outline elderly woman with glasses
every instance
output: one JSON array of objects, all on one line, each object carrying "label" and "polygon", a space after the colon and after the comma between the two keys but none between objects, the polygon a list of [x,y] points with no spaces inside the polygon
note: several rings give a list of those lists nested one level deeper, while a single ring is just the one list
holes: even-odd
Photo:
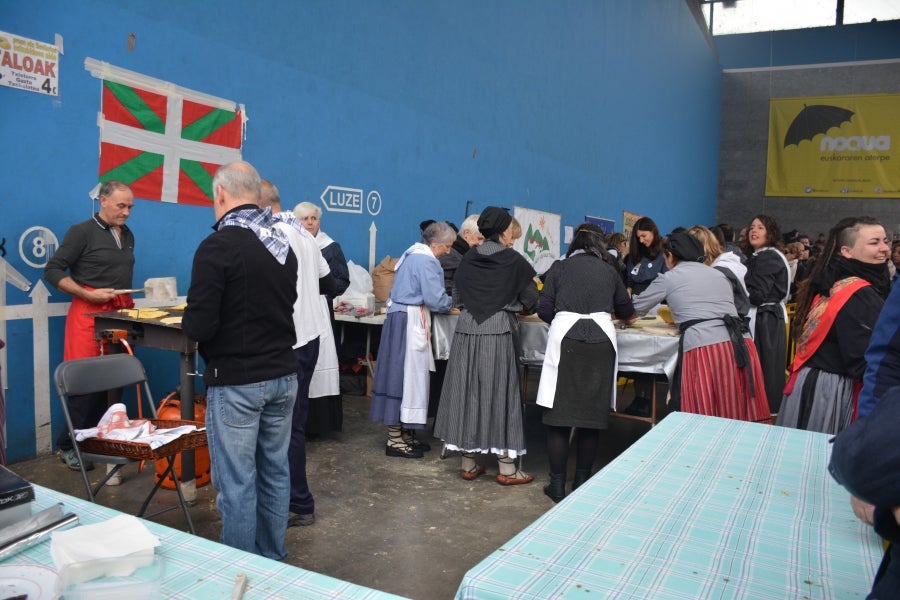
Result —
[{"label": "elderly woman with glasses", "polygon": [[427,418],[429,375],[434,368],[430,342],[431,312],[448,312],[453,305],[444,288],[443,271],[438,259],[449,252],[456,235],[455,231],[446,222],[436,222],[427,226],[422,235],[422,241],[413,245],[404,252],[395,267],[395,277],[388,302],[388,310],[382,333],[378,354],[378,363],[373,382],[370,415],[373,421],[379,421],[388,426],[388,436],[385,453],[388,457],[422,458],[429,445],[416,439],[412,430],[424,428]]}]

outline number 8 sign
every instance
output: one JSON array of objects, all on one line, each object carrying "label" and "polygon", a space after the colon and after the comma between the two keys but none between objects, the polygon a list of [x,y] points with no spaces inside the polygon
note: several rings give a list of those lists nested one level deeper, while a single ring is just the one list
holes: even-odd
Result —
[{"label": "number 8 sign", "polygon": [[19,252],[20,256],[25,263],[32,267],[41,269],[45,267],[49,259],[53,254],[58,246],[58,239],[52,231],[42,226],[35,226],[25,230],[19,240]]}]

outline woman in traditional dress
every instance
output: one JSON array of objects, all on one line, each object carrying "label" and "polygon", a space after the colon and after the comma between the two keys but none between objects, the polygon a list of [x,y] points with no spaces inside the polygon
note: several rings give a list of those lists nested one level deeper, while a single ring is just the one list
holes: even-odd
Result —
[{"label": "woman in traditional dress", "polygon": [[571,428],[576,428],[575,445],[576,461],[572,487],[573,491],[588,479],[598,451],[600,431],[608,428],[609,410],[615,401],[616,379],[616,338],[611,316],[613,312],[621,319],[633,321],[636,317],[632,303],[617,268],[604,260],[605,251],[601,231],[582,226],[575,234],[563,261],[558,261],[547,271],[537,308],[539,316],[551,325],[536,402],[545,408],[542,419],[547,431],[547,449],[550,466],[550,481],[543,491],[556,503],[564,498]]},{"label": "woman in traditional dress", "polygon": [[427,420],[430,371],[435,370],[430,342],[431,312],[448,312],[453,305],[444,288],[443,271],[437,258],[449,252],[456,235],[455,231],[445,222],[434,222],[423,231],[422,240],[406,250],[395,266],[395,277],[388,302],[388,310],[382,332],[378,354],[378,363],[373,381],[370,414],[373,421],[379,421],[388,426],[388,437],[385,452],[386,456],[408,458],[422,458],[429,445],[416,439],[412,430],[423,428]]},{"label": "woman in traditional dress", "polygon": [[884,228],[874,219],[867,217],[850,217],[841,220],[830,231],[823,254],[817,262],[809,278],[801,284],[797,308],[793,321],[792,336],[797,340],[797,349],[777,421],[778,425],[832,434],[838,433],[855,419],[856,403],[866,366],[865,355],[874,326],[890,289],[890,278],[887,263],[891,250]]},{"label": "woman in traditional dress", "polygon": [[750,331],[757,349],[765,380],[765,388],[771,414],[774,415],[778,412],[785,382],[785,370],[787,358],[786,335],[787,313],[785,304],[790,292],[790,273],[787,261],[777,246],[781,239],[780,226],[771,216],[756,215],[749,226],[743,251],[749,255],[745,280],[751,305],[750,314]]},{"label": "woman in traditional dress", "polygon": [[454,335],[434,431],[435,436],[443,440],[447,450],[462,451],[461,477],[471,481],[486,471],[476,463],[476,455],[490,453],[497,456],[499,466],[498,483],[505,485],[525,484],[533,481],[533,476],[516,468],[515,459],[525,453],[520,387],[513,336],[517,323],[517,311],[534,311],[538,298],[534,270],[522,256],[510,248],[514,240],[512,218],[506,210],[498,207],[488,207],[480,214],[478,226],[486,241],[465,254],[456,274],[455,286],[461,311]]},{"label": "woman in traditional dress", "polygon": [[321,229],[321,207],[309,202],[302,202],[295,207],[293,212],[305,229],[313,235],[322,254],[328,264],[335,281],[334,295],[322,295],[322,309],[331,322],[331,332],[320,337],[320,349],[314,374],[310,385],[309,408],[306,425],[306,435],[308,439],[322,433],[342,430],[343,417],[342,402],[339,385],[339,365],[337,353],[337,332],[333,310],[333,299],[346,291],[350,283],[348,266],[340,245],[336,242]]},{"label": "woman in traditional dress", "polygon": [[663,246],[668,271],[657,277],[643,293],[632,298],[637,314],[644,314],[662,301],[666,301],[675,321],[682,333],[679,351],[681,356],[679,369],[671,386],[673,401],[685,412],[756,422],[771,422],[757,350],[748,334],[742,333],[742,319],[738,317],[733,298],[732,286],[724,274],[704,264],[705,254],[701,242],[686,232],[670,234]]}]

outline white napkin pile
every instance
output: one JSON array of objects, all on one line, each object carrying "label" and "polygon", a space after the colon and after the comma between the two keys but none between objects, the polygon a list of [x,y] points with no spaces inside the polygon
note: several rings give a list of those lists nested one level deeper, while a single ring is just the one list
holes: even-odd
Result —
[{"label": "white napkin pile", "polygon": [[[63,531],[52,532],[50,551],[53,560],[62,580],[67,579],[70,584],[88,580],[103,576],[116,577],[126,577],[139,568],[149,565],[153,560],[155,547],[160,545],[159,538],[152,534],[140,520],[133,516],[123,514],[103,522],[77,527]],[[65,571],[69,571],[70,577],[62,577]],[[78,569],[68,569],[77,564]]]},{"label": "white napkin pile", "polygon": [[96,427],[75,430],[77,442],[90,438],[101,438],[111,440],[126,441],[149,444],[152,450],[169,443],[179,437],[197,430],[195,425],[184,425],[173,428],[157,428],[146,419],[128,419],[125,404],[118,403],[110,406]]}]

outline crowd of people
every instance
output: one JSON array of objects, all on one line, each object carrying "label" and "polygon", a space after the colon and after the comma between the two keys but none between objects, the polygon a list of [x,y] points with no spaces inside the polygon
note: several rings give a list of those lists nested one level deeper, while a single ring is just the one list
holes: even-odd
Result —
[{"label": "crowd of people", "polygon": [[[588,480],[616,398],[617,349],[614,319],[623,327],[665,303],[680,333],[677,370],[669,385],[673,410],[831,433],[858,432],[857,423],[900,389],[899,290],[884,310],[900,255],[877,220],[864,216],[844,218],[815,240],[795,230],[784,235],[772,216],[757,214],[737,238],[729,225],[681,227],[664,236],[650,217],[639,218],[628,235],[606,233],[588,222],[577,227],[565,255],[540,276],[513,246],[523,229],[506,209],[490,206],[456,226],[442,221],[422,222],[421,240],[409,246],[396,264],[372,387],[370,418],[387,426],[386,457],[421,459],[431,446],[416,435],[433,419],[433,434],[447,450],[460,453],[459,477],[470,482],[487,472],[486,456],[497,459],[496,482],[505,486],[529,484],[535,477],[519,468],[526,450],[519,371],[518,315],[535,313],[550,326],[537,397],[546,434],[550,473],[544,492],[555,503],[565,498],[570,448],[574,440],[575,468],[570,491]],[[196,249],[182,327],[204,357],[209,448],[224,543],[281,561],[287,526],[313,524],[316,508],[306,477],[306,435],[342,427],[332,300],[349,286],[348,266],[339,245],[320,229],[321,209],[309,202],[283,212],[278,190],[246,162],[223,165],[212,180],[215,231]],[[130,188],[114,180],[100,187],[100,210],[92,219],[72,227],[45,269],[46,280],[74,297],[66,324],[64,360],[98,355],[90,314],[134,305],[129,295],[134,261],[134,236],[125,224],[134,202]],[[448,358],[435,387],[430,377],[436,366],[430,344],[431,314],[460,311]],[[889,513],[900,501],[885,501],[848,474],[845,454],[832,472],[853,491],[861,489],[853,507],[862,519],[872,521],[876,504]],[[105,411],[107,397],[73,398],[70,409],[75,427],[87,426]],[[80,469],[67,431],[58,440],[61,460],[72,469]],[[635,380],[635,405],[647,401],[649,381]]]}]

